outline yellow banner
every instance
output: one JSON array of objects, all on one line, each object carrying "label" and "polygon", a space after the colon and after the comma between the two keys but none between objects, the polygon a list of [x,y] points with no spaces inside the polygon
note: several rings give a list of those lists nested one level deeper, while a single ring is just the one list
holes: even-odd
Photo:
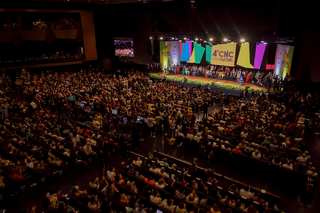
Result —
[{"label": "yellow banner", "polygon": [[212,46],[211,63],[211,64],[229,66],[234,66],[235,61],[236,49],[236,43],[226,43],[228,44],[224,44],[216,45]]}]

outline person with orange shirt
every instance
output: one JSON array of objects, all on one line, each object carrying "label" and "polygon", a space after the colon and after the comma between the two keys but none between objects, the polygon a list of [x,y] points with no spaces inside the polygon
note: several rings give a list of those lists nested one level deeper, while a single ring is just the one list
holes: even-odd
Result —
[{"label": "person with orange shirt", "polygon": [[150,185],[155,186],[156,182],[152,180],[152,178],[150,174],[148,178],[145,178],[145,183]]}]

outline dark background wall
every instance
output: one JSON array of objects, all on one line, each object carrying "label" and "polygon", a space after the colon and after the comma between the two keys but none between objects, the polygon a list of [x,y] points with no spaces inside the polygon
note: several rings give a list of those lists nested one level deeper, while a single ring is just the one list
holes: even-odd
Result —
[{"label": "dark background wall", "polygon": [[306,81],[310,81],[320,83],[320,69],[319,65],[320,57],[320,39],[319,41],[320,30],[319,28],[315,28],[313,29],[309,29],[304,31],[302,38],[302,42],[298,53],[298,57],[296,73],[295,78],[297,80]]},{"label": "dark background wall", "polygon": [[[93,10],[98,61],[91,62],[105,66],[108,70],[115,69],[125,62],[131,64],[145,64],[159,59],[151,54],[150,36],[180,35],[182,38],[186,35],[212,37],[217,41],[225,37],[236,39],[243,37],[248,41],[253,42],[267,37],[276,39],[282,37],[295,37],[294,45],[295,49],[293,58],[292,73],[297,80],[320,82],[320,75],[317,64],[320,54],[318,50],[320,45],[318,38],[320,28],[317,16],[318,12],[313,1],[307,0],[300,4],[296,4],[292,1],[284,0],[257,1],[253,3],[246,3],[239,1],[222,2],[212,1],[202,1],[198,0],[193,5],[189,1],[179,1],[161,2],[153,1],[149,3],[111,4],[84,3],[66,2],[21,1],[18,5],[13,1],[1,2],[0,8],[56,9],[71,10]],[[133,38],[135,53],[134,58],[117,58],[114,54],[113,37],[126,37]],[[154,40],[154,53],[159,52],[159,40]]]}]

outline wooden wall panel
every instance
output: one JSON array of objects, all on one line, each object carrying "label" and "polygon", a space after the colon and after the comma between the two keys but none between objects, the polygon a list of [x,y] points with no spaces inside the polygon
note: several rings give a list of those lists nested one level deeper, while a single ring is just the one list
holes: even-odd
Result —
[{"label": "wooden wall panel", "polygon": [[94,24],[93,13],[92,11],[82,11],[80,12],[81,18],[82,30],[83,36],[83,40],[85,53],[85,57],[86,61],[90,61],[97,60],[97,52],[96,41]]}]

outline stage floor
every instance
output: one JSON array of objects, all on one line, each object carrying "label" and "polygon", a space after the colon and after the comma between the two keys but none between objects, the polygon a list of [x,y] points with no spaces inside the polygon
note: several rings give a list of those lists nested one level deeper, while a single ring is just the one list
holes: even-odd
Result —
[{"label": "stage floor", "polygon": [[[222,84],[227,84],[235,86],[240,86],[238,82],[226,80],[218,79],[208,78],[195,76],[185,75],[177,74],[179,75],[167,75],[168,77],[181,78],[186,77],[187,79],[199,81],[203,82],[214,83],[220,82]],[[244,82],[242,87],[244,87],[248,86],[252,89],[263,90],[268,90],[264,87],[260,87],[255,85],[251,83],[248,83]],[[165,75],[162,73],[153,73],[161,76]],[[271,87],[270,90],[272,90]]]}]

